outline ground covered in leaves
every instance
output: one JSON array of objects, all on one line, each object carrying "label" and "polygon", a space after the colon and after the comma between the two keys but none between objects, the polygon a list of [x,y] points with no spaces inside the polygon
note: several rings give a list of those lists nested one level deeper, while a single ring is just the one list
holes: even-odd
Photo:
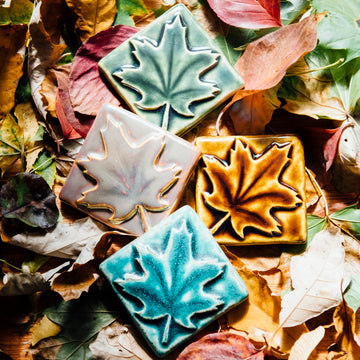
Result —
[{"label": "ground covered in leaves", "polygon": [[[201,135],[220,135],[297,134],[305,147],[308,238],[306,245],[222,247],[225,253],[243,279],[249,291],[249,298],[165,359],[288,359],[292,360],[321,359],[358,359],[360,355],[360,247],[360,210],[358,204],[360,165],[359,99],[360,93],[360,2],[329,0],[247,0],[182,0],[217,45],[242,77],[245,84],[231,99],[208,116],[183,138],[191,142]],[[0,287],[0,359],[156,359],[126,316],[120,312],[116,301],[99,274],[98,267],[103,260],[134,239],[99,223],[60,202],[58,197],[75,157],[101,106],[105,103],[126,107],[102,79],[97,64],[100,59],[172,6],[176,1],[146,0],[0,0],[0,87],[1,251],[2,277]],[[193,178],[184,193],[181,203],[194,206]]]}]

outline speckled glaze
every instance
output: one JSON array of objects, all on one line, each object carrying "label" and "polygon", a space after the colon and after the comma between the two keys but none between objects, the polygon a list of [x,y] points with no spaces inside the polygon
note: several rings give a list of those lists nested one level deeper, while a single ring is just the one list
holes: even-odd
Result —
[{"label": "speckled glaze", "polygon": [[217,241],[222,244],[234,245],[293,243],[305,243],[307,234],[306,225],[305,170],[302,143],[294,136],[265,136],[256,136],[201,137],[196,139],[196,144],[203,154],[198,170],[196,189],[196,210]]},{"label": "speckled glaze", "polygon": [[164,356],[218,317],[245,299],[248,295],[245,285],[221,249],[193,209],[188,206],[184,206],[100,264],[100,269],[110,283],[114,290],[147,341],[158,356]]},{"label": "speckled glaze", "polygon": [[123,109],[107,104],[102,107],[77,157],[61,193],[60,198],[106,224],[132,234],[140,234],[171,213],[179,200],[183,189],[200,155],[199,151],[192,145],[180,138],[140,118],[136,115]]},{"label": "speckled glaze", "polygon": [[204,116],[229,97],[238,89],[242,87],[243,81],[218,48],[212,42],[206,33],[184,5],[180,4],[173,7],[138,33],[123,43],[102,59],[99,63],[99,67],[117,92],[122,96],[133,111],[142,117],[178,135],[182,135],[200,121]]}]

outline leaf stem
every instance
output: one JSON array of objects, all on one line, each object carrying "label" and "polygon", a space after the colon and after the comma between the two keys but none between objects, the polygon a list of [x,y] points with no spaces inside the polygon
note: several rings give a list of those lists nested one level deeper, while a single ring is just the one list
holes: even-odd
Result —
[{"label": "leaf stem", "polygon": [[310,70],[301,72],[294,72],[292,73],[290,72],[285,75],[285,77],[296,76],[303,75],[318,71],[325,70],[338,65],[344,62],[345,59],[343,58],[339,58],[337,61],[331,64],[326,65],[326,66]]},{"label": "leaf stem", "polygon": [[149,216],[146,210],[143,205],[137,205],[143,231],[146,232],[150,227],[151,229],[151,221]]},{"label": "leaf stem", "polygon": [[0,259],[0,261],[4,263],[10,267],[21,272],[22,272],[22,269],[19,268],[9,263],[5,260],[4,259]]},{"label": "leaf stem", "polygon": [[168,130],[169,116],[170,108],[170,104],[168,103],[166,103],[164,112],[162,120],[162,126],[161,126],[163,129]]},{"label": "leaf stem", "polygon": [[211,234],[213,235],[222,225],[230,216],[230,215],[229,211],[225,216],[218,221],[210,230]]}]

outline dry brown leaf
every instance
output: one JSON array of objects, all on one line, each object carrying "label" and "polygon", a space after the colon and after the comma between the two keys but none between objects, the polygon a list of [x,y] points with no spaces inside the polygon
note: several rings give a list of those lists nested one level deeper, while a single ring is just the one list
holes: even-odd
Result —
[{"label": "dry brown leaf", "polygon": [[239,306],[230,311],[227,316],[229,326],[239,331],[245,331],[252,340],[262,343],[271,340],[270,345],[279,350],[285,353],[289,352],[295,342],[300,336],[308,331],[305,325],[303,324],[291,329],[279,329],[279,316],[281,305],[281,298],[273,295],[265,280],[252,272],[245,267],[241,260],[224,248],[226,254],[239,273],[246,285],[249,292],[248,299]]},{"label": "dry brown leaf", "polygon": [[41,85],[40,93],[42,96],[42,101],[45,107],[45,109],[51,116],[56,118],[57,117],[56,112],[56,106],[57,86],[57,82],[55,74],[51,71],[49,72],[48,72]]},{"label": "dry brown leaf", "polygon": [[280,321],[282,326],[290,327],[298,325],[310,319],[319,315],[329,309],[338,305],[342,299],[342,291],[348,286],[350,279],[350,275],[345,268],[345,251],[343,245],[343,237],[339,229],[328,228],[316,234],[304,253],[300,255],[291,257],[291,272],[292,286],[294,290],[286,294],[282,300],[282,309],[280,315]]},{"label": "dry brown leaf", "polygon": [[113,24],[117,12],[115,0],[66,0],[67,5],[73,10],[78,17],[75,25],[81,40],[83,41],[99,32],[108,28]]},{"label": "dry brown leaf", "polygon": [[334,323],[337,333],[336,343],[338,348],[329,352],[328,359],[331,360],[337,359],[346,360],[358,360],[360,352],[360,342],[355,333],[355,324],[356,320],[354,311],[343,301],[335,310],[333,315]]},{"label": "dry brown leaf", "polygon": [[323,338],[325,334],[325,328],[319,325],[316,329],[302,335],[295,343],[290,353],[288,360],[304,360],[308,359],[312,352],[317,347],[319,343]]},{"label": "dry brown leaf", "polygon": [[22,75],[23,71],[22,71],[25,53],[22,53],[22,49],[24,49],[27,30],[27,25],[12,25],[0,26],[0,118],[6,115],[13,107],[15,103],[15,93],[18,81]]},{"label": "dry brown leaf", "polygon": [[28,56],[28,70],[32,97],[38,110],[43,117],[46,118],[46,108],[48,104],[44,104],[41,92],[41,87],[44,80],[49,69],[57,64],[63,52],[66,48],[66,45],[62,44],[57,44],[53,42],[51,37],[45,28],[41,13],[42,1],[36,1],[34,7],[33,13],[30,21],[29,28],[30,34]]}]

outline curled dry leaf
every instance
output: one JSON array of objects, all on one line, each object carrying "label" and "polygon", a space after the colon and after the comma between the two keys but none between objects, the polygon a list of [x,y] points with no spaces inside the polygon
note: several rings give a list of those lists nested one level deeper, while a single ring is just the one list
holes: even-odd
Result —
[{"label": "curled dry leaf", "polygon": [[59,211],[56,205],[56,197],[44,179],[40,176],[36,174],[26,173],[20,173],[10,178],[8,182],[1,187],[0,194],[0,202],[2,214],[5,218],[15,218],[33,227],[40,227],[44,229],[50,228],[56,224],[59,215]]},{"label": "curled dry leaf", "polygon": [[0,118],[8,114],[15,104],[15,93],[18,81],[22,75],[23,71],[22,71],[25,53],[22,53],[22,49],[24,49],[27,30],[27,25],[12,25],[0,26],[0,106]]},{"label": "curled dry leaf", "polygon": [[312,241],[303,254],[291,258],[291,272],[292,286],[294,290],[286,294],[282,301],[282,309],[280,315],[280,322],[282,326],[287,327],[295,326],[321,314],[325,311],[338,305],[342,299],[342,293],[349,284],[350,277],[345,268],[345,251],[343,245],[343,238],[339,229],[328,228],[315,235]]},{"label": "curled dry leaf", "polygon": [[264,360],[264,355],[263,351],[256,348],[249,340],[242,336],[228,332],[219,333],[209,334],[203,337],[199,340],[187,346],[180,354],[177,358],[177,360],[190,360],[205,359],[220,360],[224,359],[231,360]]},{"label": "curled dry leaf", "polygon": [[37,0],[34,5],[33,13],[29,25],[29,30],[30,36],[29,40],[28,61],[28,70],[32,97],[38,110],[43,117],[46,118],[46,110],[47,104],[44,104],[42,95],[41,94],[41,87],[47,72],[50,68],[56,65],[59,60],[61,55],[67,46],[63,44],[54,43],[52,38],[45,28],[43,19],[41,13],[41,8],[43,5],[42,1]]},{"label": "curled dry leaf", "polygon": [[281,26],[280,15],[280,0],[207,0],[210,6],[220,19],[226,23],[236,27],[239,27],[251,29],[258,29],[276,27]]},{"label": "curled dry leaf", "polygon": [[150,356],[144,349],[145,346],[140,335],[135,332],[133,326],[129,325],[124,325],[116,321],[115,322],[101,330],[94,342],[91,343],[89,347],[94,358],[98,360],[119,360],[123,359],[132,360],[151,360],[155,358]]},{"label": "curled dry leaf", "polygon": [[66,0],[67,5],[73,10],[78,17],[75,26],[81,41],[83,41],[99,32],[108,28],[113,24],[117,12],[116,7],[116,1],[114,0]]},{"label": "curled dry leaf", "polygon": [[46,338],[58,335],[61,330],[61,327],[52,321],[51,321],[46,315],[42,317],[40,321],[35,324],[32,329],[32,346],[36,345],[38,342]]},{"label": "curled dry leaf", "polygon": [[98,66],[98,61],[138,31],[136,28],[123,25],[118,25],[98,33],[85,41],[80,47],[77,52],[71,67],[69,78],[69,91],[71,99],[71,103],[74,111],[87,115],[96,116],[101,106],[105,103],[110,103],[114,105],[120,105],[119,101],[108,88],[100,77]]}]

